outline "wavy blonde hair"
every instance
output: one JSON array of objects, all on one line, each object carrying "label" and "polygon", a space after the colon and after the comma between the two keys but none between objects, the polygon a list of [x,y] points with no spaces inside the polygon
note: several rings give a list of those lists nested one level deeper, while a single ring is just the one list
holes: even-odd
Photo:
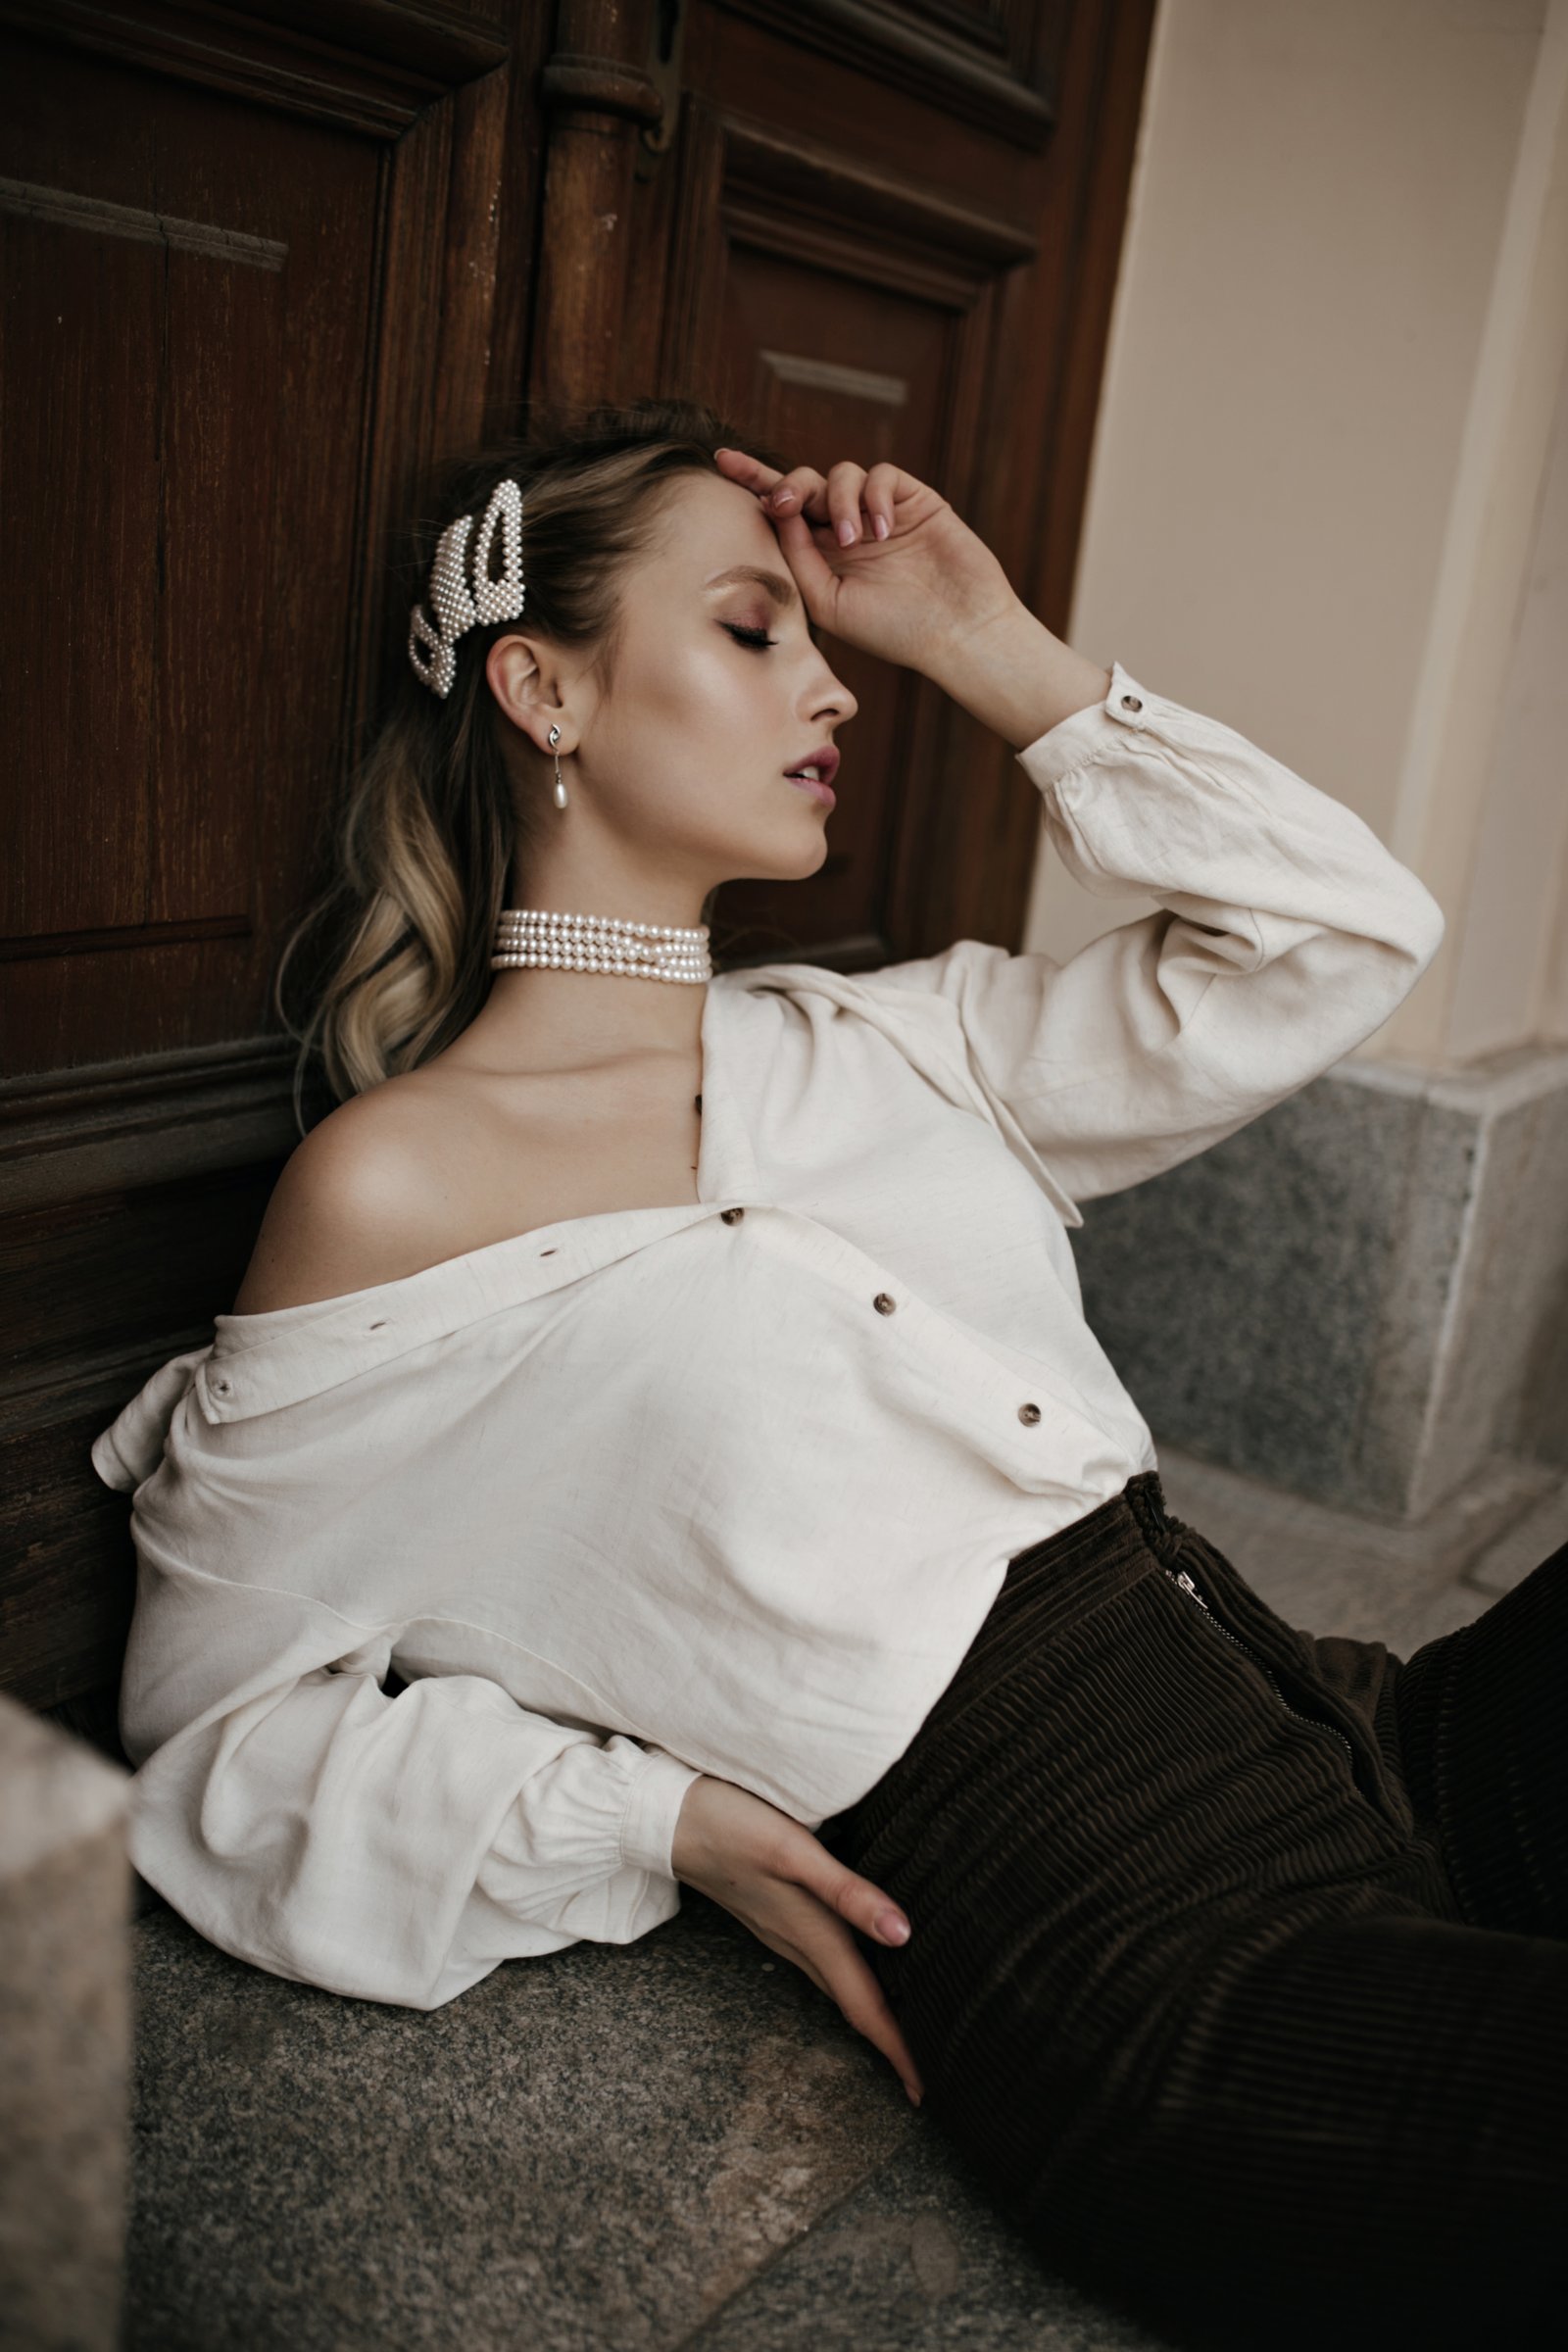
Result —
[{"label": "wavy blonde hair", "polygon": [[[299,1048],[294,1086],[295,1117],[304,1133],[303,1090],[317,1070],[338,1102],[418,1065],[449,1044],[477,1014],[489,990],[491,943],[515,860],[524,864],[543,818],[543,803],[519,805],[503,748],[504,721],[484,675],[488,647],[518,622],[475,625],[457,644],[455,684],[444,702],[416,679],[404,656],[394,699],[351,779],[331,833],[329,882],[286,939],[274,982],[274,1005]],[[689,472],[712,473],[715,449],[737,445],[782,470],[787,463],[710,409],[692,400],[648,398],[569,416],[558,409],[524,438],[491,446],[451,469],[409,534],[392,579],[391,617],[402,645],[412,605],[423,598],[437,539],[455,517],[483,511],[498,481],[510,474],[522,487],[526,626],[565,650],[595,649],[591,669],[605,693],[612,690],[627,571],[651,552],[671,480]],[[314,949],[302,1016],[291,1014],[285,983],[306,945]]]}]

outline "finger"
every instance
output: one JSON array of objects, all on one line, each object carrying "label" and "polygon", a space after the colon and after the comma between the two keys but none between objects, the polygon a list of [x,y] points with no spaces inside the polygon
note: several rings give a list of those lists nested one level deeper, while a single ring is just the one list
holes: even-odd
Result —
[{"label": "finger", "polygon": [[792,469],[778,480],[762,501],[764,512],[774,518],[784,514],[797,514],[818,523],[825,523],[828,518],[825,478],[813,468],[802,466]]},{"label": "finger", "polygon": [[864,468],[851,462],[841,460],[831,467],[827,479],[827,499],[829,522],[839,543],[846,546],[856,543],[862,536],[861,502],[866,473]]},{"label": "finger", "polygon": [[742,450],[725,445],[714,450],[714,460],[726,476],[763,496],[784,479],[782,473]]},{"label": "finger", "polygon": [[831,604],[837,576],[817,543],[808,519],[792,508],[784,514],[771,517],[780,548],[799,588],[808,612],[813,619],[831,622]]},{"label": "finger", "polygon": [[904,477],[901,468],[890,462],[883,461],[875,463],[868,472],[865,487],[862,493],[862,503],[871,518],[874,534],[879,540],[888,537],[895,526],[899,484]]},{"label": "finger", "polygon": [[909,2102],[917,2108],[927,2093],[911,2050],[877,1980],[870,1972],[870,1990],[857,1999],[853,2010],[838,2002],[853,2027],[880,2051],[909,2094]]},{"label": "finger", "polygon": [[847,1937],[833,1949],[826,1963],[827,1988],[849,2024],[882,2053],[898,2073],[914,2104],[923,2098],[923,2084],[902,2030],[872,1971]]},{"label": "finger", "polygon": [[899,1905],[877,1886],[838,1861],[809,1831],[802,1831],[808,1843],[801,1853],[799,1870],[790,1874],[853,1926],[886,1943],[897,1945],[908,1940],[911,1925]]},{"label": "finger", "polygon": [[872,2041],[898,2072],[913,2104],[922,2102],[923,2084],[900,2028],[873,1974],[844,1922],[794,1881],[780,1877],[768,1918],[760,1918],[750,1910],[737,1914],[766,1945],[803,1972],[838,2007],[855,2030]]},{"label": "finger", "polygon": [[753,490],[771,519],[777,514],[808,513],[820,520],[825,514],[822,498],[825,487],[822,476],[809,466],[798,466],[786,474],[740,450],[724,444],[714,451],[714,459],[726,476]]}]

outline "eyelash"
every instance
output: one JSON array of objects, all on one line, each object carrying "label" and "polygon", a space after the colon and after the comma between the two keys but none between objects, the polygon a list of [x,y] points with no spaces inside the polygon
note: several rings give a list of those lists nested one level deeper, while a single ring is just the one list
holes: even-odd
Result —
[{"label": "eyelash", "polygon": [[[778,643],[777,639],[768,636],[764,629],[750,629],[741,624],[722,623],[728,632],[740,642],[755,650],[763,650]],[[820,651],[820,634],[818,626],[814,621],[808,624],[808,634]]]}]

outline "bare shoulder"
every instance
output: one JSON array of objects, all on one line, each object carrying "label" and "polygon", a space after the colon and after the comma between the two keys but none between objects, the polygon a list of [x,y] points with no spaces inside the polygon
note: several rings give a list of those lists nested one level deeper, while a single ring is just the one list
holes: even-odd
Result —
[{"label": "bare shoulder", "polygon": [[415,1074],[390,1080],[342,1103],[314,1128],[293,1151],[273,1189],[233,1311],[240,1314],[260,1313],[346,1294],[413,1273],[441,1257],[462,1121],[454,1121],[450,1091]]}]

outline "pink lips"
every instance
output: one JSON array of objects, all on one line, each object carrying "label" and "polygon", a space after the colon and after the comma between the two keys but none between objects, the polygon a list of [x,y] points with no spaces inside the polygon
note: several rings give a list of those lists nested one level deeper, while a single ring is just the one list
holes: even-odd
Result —
[{"label": "pink lips", "polygon": [[821,780],[806,778],[787,770],[786,777],[801,789],[810,791],[830,809],[836,805],[836,796],[832,789],[832,779],[840,763],[841,755],[831,743],[824,743],[792,763],[792,768],[817,767],[821,772]]}]

